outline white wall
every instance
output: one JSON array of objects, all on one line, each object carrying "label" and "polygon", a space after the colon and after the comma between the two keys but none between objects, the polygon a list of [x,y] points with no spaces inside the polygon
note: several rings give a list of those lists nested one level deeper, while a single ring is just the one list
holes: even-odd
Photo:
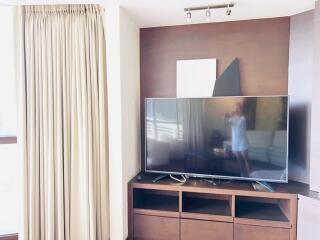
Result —
[{"label": "white wall", "polygon": [[294,180],[309,183],[310,173],[310,143],[311,121],[312,84],[313,78],[313,21],[314,11],[309,11],[291,17],[290,28],[289,70],[288,91],[290,98],[290,152],[289,156],[290,178]]},{"label": "white wall", "polygon": [[119,11],[119,7],[112,7],[114,8],[109,8],[106,14],[106,35],[107,57],[107,71],[108,93],[108,124],[109,146],[109,184],[110,228],[110,239],[123,239],[123,209],[122,198],[123,200],[122,187],[122,158],[122,118],[121,103],[122,99],[121,90],[120,65],[120,32]]},{"label": "white wall", "polygon": [[320,126],[320,81],[320,14],[320,2],[318,1],[314,10],[299,14],[291,17],[290,36],[289,74],[289,93],[291,97],[290,116],[290,146],[292,150],[290,152],[290,167],[291,179],[304,182],[310,184],[312,190],[320,192],[320,177],[319,173],[320,165],[320,136],[319,132]]},{"label": "white wall", "polygon": [[313,240],[318,238],[314,236],[319,236],[320,234],[319,221],[320,223],[320,213],[319,215],[320,207],[320,203],[319,199],[303,196],[299,196],[298,213],[297,239],[300,240]]},{"label": "white wall", "polygon": [[109,164],[110,180],[109,184],[110,198],[110,236],[111,240],[126,239],[128,232],[128,217],[127,208],[128,204],[127,193],[127,182],[140,171],[140,86],[139,29],[124,10],[118,6],[107,9],[106,15],[107,37],[108,88],[109,122]]},{"label": "white wall", "polygon": [[122,149],[123,153],[122,157],[123,169],[123,199],[124,221],[124,237],[127,237],[128,231],[128,209],[127,186],[128,182],[141,170],[140,149],[141,138],[140,137],[140,73],[140,30],[125,11],[122,7],[120,10],[120,37],[121,47],[120,51],[121,61],[121,71],[122,93],[122,114],[123,118],[122,127],[122,136],[123,140],[122,145]]}]

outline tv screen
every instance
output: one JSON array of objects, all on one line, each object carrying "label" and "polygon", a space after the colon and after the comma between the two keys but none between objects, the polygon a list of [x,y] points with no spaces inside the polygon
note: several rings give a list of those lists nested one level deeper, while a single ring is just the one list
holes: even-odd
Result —
[{"label": "tv screen", "polygon": [[145,171],[149,172],[173,174],[183,174],[191,176],[221,178],[232,178],[236,179],[275,182],[287,182],[288,172],[288,96],[273,96],[271,97],[223,97],[201,98],[150,98],[145,100]]}]

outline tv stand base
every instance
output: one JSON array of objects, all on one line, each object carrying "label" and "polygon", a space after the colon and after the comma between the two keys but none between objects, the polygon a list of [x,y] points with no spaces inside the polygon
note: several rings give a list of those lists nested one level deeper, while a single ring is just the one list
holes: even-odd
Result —
[{"label": "tv stand base", "polygon": [[[275,192],[275,191],[271,185],[266,182],[260,181],[256,181],[257,184],[263,187],[269,191],[270,192]],[[253,187],[256,189],[256,188],[254,185]]]},{"label": "tv stand base", "polygon": [[171,173],[170,175],[169,175],[171,179],[178,182],[183,184],[184,183],[188,180],[187,179],[184,175],[178,175],[182,178],[177,178],[177,177],[172,175]]},{"label": "tv stand base", "polygon": [[155,183],[159,181],[168,177],[170,176],[167,174],[162,174],[158,176],[151,181],[154,183]]},{"label": "tv stand base", "polygon": [[228,179],[212,178],[206,178],[200,177],[189,175],[185,175],[185,176],[187,179],[192,178],[197,179],[201,181],[207,182],[213,185],[214,186],[221,186],[231,183],[235,181],[234,179]]},{"label": "tv stand base", "polygon": [[173,180],[180,183],[185,183],[187,180],[186,176],[182,175],[177,175],[181,177],[178,178],[178,177],[171,174],[162,174],[160,175],[151,181],[154,183],[158,182],[159,181],[168,177]]}]

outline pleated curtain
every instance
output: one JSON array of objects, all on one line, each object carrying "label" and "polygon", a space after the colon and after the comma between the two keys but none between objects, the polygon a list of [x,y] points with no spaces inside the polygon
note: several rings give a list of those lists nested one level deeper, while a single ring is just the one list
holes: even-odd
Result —
[{"label": "pleated curtain", "polygon": [[48,5],[46,6],[24,6],[17,8],[19,66],[20,72],[18,77],[19,119],[20,132],[19,141],[22,147],[23,167],[23,222],[22,239],[27,240],[103,240],[109,238],[108,220],[108,201],[107,104],[104,11],[99,5]]}]

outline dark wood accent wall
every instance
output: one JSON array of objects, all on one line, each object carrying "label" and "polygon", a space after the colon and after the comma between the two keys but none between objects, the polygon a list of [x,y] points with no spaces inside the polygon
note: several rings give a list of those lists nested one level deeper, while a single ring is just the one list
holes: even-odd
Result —
[{"label": "dark wood accent wall", "polygon": [[240,21],[219,23],[201,24],[167,27],[148,28],[142,29],[140,33],[141,63],[141,95],[142,99],[146,97],[174,97],[176,93],[176,61],[180,59],[189,59],[216,58],[218,62],[217,71],[219,76],[236,56],[240,61],[241,85],[244,95],[262,95],[287,94],[288,76],[290,17],[268,19]]},{"label": "dark wood accent wall", "polygon": [[142,127],[144,116],[144,98],[149,97],[176,97],[176,60],[189,59],[217,58],[217,72],[218,77],[236,56],[239,59],[241,80],[241,87],[244,95],[276,95],[288,93],[288,69],[289,49],[290,17],[277,18],[202,24],[164,27],[146,28],[140,30],[140,68],[141,80],[140,84],[141,96],[141,101]]}]

